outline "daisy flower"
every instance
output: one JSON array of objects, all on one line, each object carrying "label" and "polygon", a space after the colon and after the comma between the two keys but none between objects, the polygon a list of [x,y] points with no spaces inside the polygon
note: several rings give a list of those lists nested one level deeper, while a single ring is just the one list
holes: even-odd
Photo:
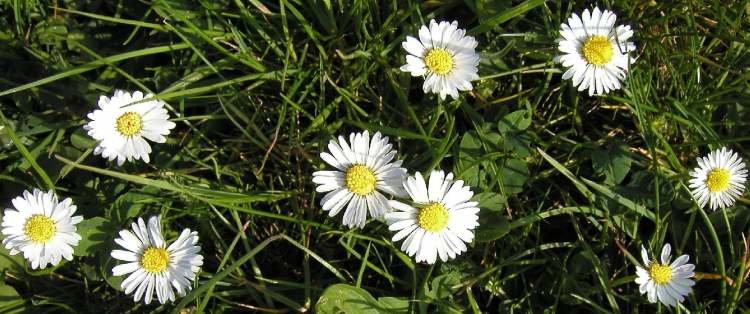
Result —
[{"label": "daisy flower", "polygon": [[559,44],[558,48],[562,55],[556,57],[567,70],[561,78],[568,80],[572,78],[574,86],[578,86],[578,90],[582,91],[588,88],[589,95],[607,93],[611,90],[615,90],[621,87],[621,81],[625,79],[628,68],[632,61],[628,54],[636,49],[635,43],[628,41],[634,34],[629,25],[615,26],[616,16],[612,11],[606,10],[602,11],[597,7],[590,13],[587,8],[580,17],[574,13],[568,20],[568,24],[561,24]]},{"label": "daisy flower", "polygon": [[160,100],[154,100],[132,104],[145,99],[151,98],[153,94],[144,94],[139,91],[131,93],[117,89],[112,97],[100,96],[98,103],[99,109],[95,110],[86,116],[91,120],[83,128],[88,131],[88,135],[99,141],[94,153],[110,160],[117,159],[117,164],[122,165],[126,160],[141,159],[148,164],[151,147],[145,139],[158,143],[165,143],[166,137],[175,126],[175,123],[168,120],[170,116],[164,107],[165,103]]},{"label": "daisy flower", "polygon": [[662,303],[669,306],[674,306],[684,300],[684,297],[692,292],[691,287],[696,283],[689,278],[694,277],[694,271],[695,265],[686,263],[690,260],[688,255],[681,255],[675,261],[670,264],[671,256],[671,248],[670,244],[665,244],[662,249],[661,254],[661,264],[656,258],[652,262],[649,258],[645,247],[642,246],[642,250],[641,254],[645,268],[636,265],[637,273],[637,277],[635,281],[639,286],[639,290],[641,294],[647,294],[649,302],[654,303],[658,300]]},{"label": "daisy flower", "polygon": [[134,301],[137,302],[143,297],[146,304],[150,303],[155,292],[159,302],[163,304],[175,300],[174,286],[179,296],[184,296],[192,287],[192,282],[203,263],[203,258],[199,253],[200,247],[196,245],[198,241],[198,233],[185,228],[176,240],[168,246],[161,234],[161,216],[152,216],[146,225],[140,216],[137,221],[132,224],[132,230],[122,230],[115,242],[126,250],[112,250],[111,257],[126,262],[111,269],[114,276],[120,276],[130,274],[120,285],[126,294],[134,293]]},{"label": "daisy flower", "polygon": [[81,236],[76,233],[76,225],[83,220],[82,216],[72,216],[76,210],[76,206],[72,204],[72,200],[67,198],[60,202],[53,191],[43,192],[35,188],[32,193],[24,191],[22,196],[18,196],[11,201],[15,209],[6,208],[2,220],[3,245],[9,250],[11,255],[15,255],[22,251],[24,257],[30,262],[32,269],[46,268],[48,264],[55,266],[64,258],[69,261],[73,259],[73,247],[77,246]]},{"label": "daisy flower", "polygon": [[726,208],[732,206],[736,200],[744,193],[747,174],[744,162],[738,154],[730,149],[724,147],[720,149],[712,151],[705,157],[701,157],[697,158],[698,166],[694,170],[690,172],[691,179],[689,185],[693,197],[699,204],[703,208],[708,202],[712,210],[719,208]]},{"label": "daisy flower", "polygon": [[324,211],[328,211],[331,217],[336,216],[346,205],[346,210],[343,217],[343,224],[352,228],[357,227],[362,228],[365,224],[367,212],[374,218],[381,218],[389,209],[388,200],[381,192],[396,196],[406,196],[402,184],[406,174],[406,169],[402,168],[402,160],[392,161],[397,153],[388,142],[388,137],[383,137],[378,131],[371,139],[368,131],[361,133],[350,133],[348,144],[342,135],[338,137],[338,142],[331,140],[328,145],[329,152],[323,152],[319,155],[325,162],[337,169],[332,171],[317,171],[313,173],[313,182],[318,184],[316,191],[321,193],[328,192],[322,199],[320,203]]},{"label": "daisy flower", "polygon": [[474,37],[465,35],[466,30],[458,28],[458,21],[450,23],[445,21],[437,22],[431,19],[429,27],[423,25],[419,31],[419,40],[408,35],[402,45],[408,54],[406,58],[407,64],[399,68],[404,72],[410,72],[412,76],[425,76],[423,91],[437,93],[441,99],[445,99],[447,95],[451,95],[453,99],[458,98],[458,90],[469,91],[473,89],[471,81],[478,79],[477,69],[480,59],[475,50],[477,43]]},{"label": "daisy flower", "polygon": [[389,202],[395,211],[386,214],[385,218],[390,230],[398,232],[393,236],[392,241],[396,242],[406,238],[400,248],[410,256],[415,256],[416,261],[434,264],[438,256],[443,262],[452,259],[468,249],[465,244],[473,241],[474,235],[473,231],[478,225],[478,203],[469,201],[474,193],[467,187],[462,180],[453,181],[453,173],[446,174],[442,171],[431,171],[428,185],[418,171],[415,176],[410,176],[404,184],[406,190],[416,207],[393,200]]}]

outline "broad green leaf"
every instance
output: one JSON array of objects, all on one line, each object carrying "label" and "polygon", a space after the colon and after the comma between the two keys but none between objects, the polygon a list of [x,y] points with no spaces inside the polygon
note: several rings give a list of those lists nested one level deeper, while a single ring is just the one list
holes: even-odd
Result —
[{"label": "broad green leaf", "polygon": [[370,293],[363,289],[346,284],[334,284],[325,289],[315,305],[315,311],[318,313],[362,313],[366,314],[395,313],[405,313],[408,309],[408,302],[405,300],[401,300],[394,298],[383,298],[376,300]]},{"label": "broad green leaf", "polygon": [[476,230],[475,235],[477,241],[482,242],[492,241],[498,239],[504,235],[509,231],[509,224],[503,210],[505,207],[506,201],[501,194],[489,192],[484,192],[476,195],[472,200],[479,202],[480,212],[478,213],[479,219],[479,225]]},{"label": "broad green leaf", "polygon": [[23,257],[21,252],[15,255],[10,255],[8,250],[4,248],[0,248],[0,272],[7,271],[11,271],[20,274],[24,272],[25,266],[27,262]]},{"label": "broad green leaf", "polygon": [[510,225],[507,220],[507,219],[502,211],[495,211],[482,209],[479,213],[479,225],[475,232],[475,240],[479,242],[487,242],[497,240],[510,231]]},{"label": "broad green leaf", "polygon": [[8,314],[19,313],[27,313],[25,302],[14,288],[0,281],[0,313]]},{"label": "broad green leaf", "polygon": [[473,131],[470,131],[463,134],[459,147],[459,159],[456,165],[457,167],[456,173],[460,175],[467,185],[474,186],[479,186],[479,183],[483,181],[484,171],[480,170],[480,165],[474,160],[478,157],[482,155],[481,145],[481,141],[478,137],[477,133]]},{"label": "broad green leaf", "polygon": [[[500,84],[495,80],[482,80],[476,84],[475,91],[484,97],[492,97],[491,95],[493,94]],[[499,68],[502,68],[504,64],[500,58],[495,58],[491,60],[491,63]],[[490,62],[483,58],[482,62]],[[507,68],[507,65],[504,67]]]},{"label": "broad green leaf", "polygon": [[138,215],[146,200],[155,198],[151,195],[145,194],[133,191],[131,191],[121,196],[111,205],[109,216],[112,220],[112,221],[120,223],[128,221],[132,218],[138,216]]},{"label": "broad green leaf", "polygon": [[504,161],[501,171],[501,175],[505,194],[516,194],[523,191],[523,186],[529,177],[530,176],[530,172],[525,161],[517,159],[509,159]]},{"label": "broad green leaf", "polygon": [[408,311],[409,304],[408,300],[402,298],[390,297],[382,297],[378,298],[378,302],[383,308],[392,313],[407,313]]},{"label": "broad green leaf", "polygon": [[619,184],[629,172],[632,161],[631,154],[628,150],[627,146],[623,144],[613,144],[615,143],[609,145],[606,149],[600,150],[595,150],[592,154],[592,161],[593,167],[596,172],[605,176],[605,184],[612,185]]},{"label": "broad green leaf", "polygon": [[500,194],[495,193],[491,192],[484,192],[475,194],[472,200],[478,202],[478,208],[485,209],[494,211],[498,211],[504,208],[504,205],[506,202],[505,198]]},{"label": "broad green leaf", "polygon": [[533,151],[531,148],[532,138],[528,133],[524,132],[518,132],[510,131],[505,133],[504,144],[505,149],[514,153],[519,157],[523,158],[527,157],[531,155]]},{"label": "broad green leaf", "polygon": [[74,249],[74,255],[79,256],[88,256],[101,249],[105,241],[110,241],[114,236],[111,231],[108,231],[107,225],[109,221],[102,217],[92,217],[94,218],[85,219],[77,225],[77,231],[81,238],[78,244]]},{"label": "broad green leaf", "polygon": [[510,113],[506,115],[498,121],[498,129],[502,135],[506,135],[506,133],[514,131],[521,131],[525,130],[530,126],[531,122],[531,117],[527,110],[519,110]]},{"label": "broad green leaf", "polygon": [[366,290],[345,284],[335,284],[326,288],[316,303],[316,312],[321,313],[385,313],[377,309],[377,300]]},{"label": "broad green leaf", "polygon": [[94,266],[96,265],[91,263],[81,264],[80,269],[81,271],[88,280],[93,281],[99,281],[103,279],[101,275],[98,271],[98,267]]},{"label": "broad green leaf", "polygon": [[482,144],[480,139],[475,131],[470,131],[463,134],[461,141],[459,145],[459,158],[463,159],[466,158],[474,158],[482,154],[481,146]]},{"label": "broad green leaf", "polygon": [[120,263],[121,261],[116,260],[108,254],[104,255],[99,255],[99,263],[101,267],[101,275],[109,285],[109,286],[118,291],[122,291],[121,285],[122,281],[129,275],[117,276],[113,276],[112,269]]},{"label": "broad green leaf", "polygon": [[453,287],[461,284],[461,275],[457,272],[453,271],[448,273],[437,276],[432,280],[431,286],[429,291],[426,295],[434,300],[438,300],[447,298],[453,295],[455,291]]},{"label": "broad green leaf", "polygon": [[502,142],[502,136],[496,132],[492,131],[492,124],[485,123],[479,129],[479,131],[468,131],[463,134],[458,153],[459,158],[455,166],[455,173],[469,185],[475,187],[482,188],[486,187],[488,171],[493,168],[494,159],[503,154],[497,152],[500,150]]}]

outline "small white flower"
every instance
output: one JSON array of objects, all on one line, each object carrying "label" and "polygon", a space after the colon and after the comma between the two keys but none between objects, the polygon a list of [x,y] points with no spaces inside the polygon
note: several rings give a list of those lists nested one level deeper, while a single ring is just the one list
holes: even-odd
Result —
[{"label": "small white flower", "polygon": [[561,24],[559,44],[558,48],[563,54],[557,58],[567,70],[561,78],[568,80],[572,78],[574,86],[578,86],[578,90],[582,91],[588,88],[589,95],[607,93],[611,90],[618,90],[621,86],[621,81],[625,79],[629,66],[632,61],[628,54],[636,49],[635,44],[628,41],[634,33],[629,26],[620,25],[615,28],[616,16],[612,11],[606,10],[602,11],[597,7],[590,13],[587,8],[580,17],[574,13],[568,20],[568,24]]},{"label": "small white flower", "polygon": [[693,198],[703,207],[708,203],[713,211],[719,208],[726,208],[732,206],[736,200],[744,193],[747,174],[744,162],[740,156],[731,150],[725,147],[711,152],[705,157],[701,157],[697,158],[698,166],[694,170],[690,172],[691,179],[689,184]]},{"label": "small white flower", "polygon": [[658,300],[662,303],[669,306],[674,306],[684,300],[684,297],[692,292],[691,287],[696,283],[689,278],[694,277],[694,271],[695,265],[686,263],[690,260],[688,255],[679,256],[675,261],[670,264],[671,256],[671,248],[670,244],[665,244],[662,249],[661,254],[661,263],[655,258],[652,262],[649,258],[645,247],[642,246],[642,250],[641,254],[645,268],[637,266],[637,277],[635,281],[639,286],[639,290],[641,294],[647,294],[649,302],[654,303]]},{"label": "small white flower", "polygon": [[88,131],[88,135],[99,141],[94,153],[110,160],[117,159],[118,165],[122,165],[126,160],[141,159],[148,164],[151,147],[145,139],[158,143],[166,142],[166,137],[175,126],[174,122],[169,121],[169,115],[164,106],[164,102],[160,100],[153,100],[138,103],[134,103],[152,97],[152,93],[144,95],[140,90],[133,93],[117,90],[112,97],[101,96],[98,102],[99,109],[95,110],[87,115],[91,121],[83,127]]},{"label": "small white flower", "polygon": [[161,234],[161,216],[153,216],[148,221],[148,226],[140,216],[137,221],[132,224],[132,230],[122,230],[115,242],[127,250],[112,250],[111,257],[128,263],[115,266],[112,270],[113,276],[120,276],[130,274],[120,285],[126,294],[134,293],[134,301],[138,302],[143,296],[146,304],[150,303],[155,291],[160,304],[175,300],[175,294],[172,287],[177,290],[178,296],[184,296],[192,287],[193,280],[203,264],[203,257],[199,254],[198,237],[197,232],[184,229],[178,238],[168,246]]},{"label": "small white flower", "polygon": [[432,92],[439,94],[441,99],[445,99],[448,94],[454,98],[458,98],[458,90],[469,91],[473,89],[471,81],[478,79],[477,69],[480,59],[475,50],[477,43],[474,37],[465,35],[466,30],[458,28],[458,21],[450,23],[445,21],[437,22],[431,19],[429,27],[423,25],[419,31],[419,40],[408,35],[402,45],[408,53],[406,57],[407,64],[399,68],[404,72],[411,72],[411,76],[426,76],[423,86],[424,93]]},{"label": "small white flower", "polygon": [[446,174],[442,171],[432,171],[429,177],[429,184],[425,184],[425,180],[418,171],[415,176],[410,176],[404,184],[406,190],[417,207],[413,207],[394,200],[389,202],[395,211],[384,215],[390,231],[398,231],[391,240],[395,242],[406,238],[400,248],[410,256],[415,256],[416,261],[434,264],[438,256],[443,262],[453,258],[467,250],[465,243],[471,243],[475,237],[473,231],[478,225],[478,203],[469,201],[474,194],[468,186],[464,186],[462,180],[453,181],[453,173]]},{"label": "small white flower", "polygon": [[77,246],[81,237],[76,232],[76,225],[83,220],[82,216],[71,216],[77,211],[70,198],[66,198],[62,202],[58,202],[58,198],[53,191],[43,192],[35,188],[32,193],[26,191],[11,201],[15,209],[6,208],[2,220],[2,233],[5,237],[2,242],[12,255],[22,252],[24,257],[30,262],[32,269],[46,268],[48,264],[55,266],[64,258],[69,261],[73,259],[73,247]]},{"label": "small white flower", "polygon": [[407,171],[401,167],[402,160],[392,161],[397,153],[388,142],[388,137],[382,137],[380,132],[375,133],[371,140],[368,131],[362,133],[351,133],[349,137],[350,146],[342,135],[338,137],[338,142],[331,140],[328,145],[329,152],[323,152],[319,155],[327,163],[337,169],[333,171],[317,171],[313,173],[313,182],[318,184],[316,191],[320,193],[328,192],[322,199],[320,203],[324,211],[329,211],[329,216],[334,217],[345,206],[347,207],[343,217],[343,224],[352,228],[357,227],[362,228],[365,224],[367,212],[374,218],[381,218],[389,209],[388,200],[380,191],[396,196],[406,196],[402,185]]}]

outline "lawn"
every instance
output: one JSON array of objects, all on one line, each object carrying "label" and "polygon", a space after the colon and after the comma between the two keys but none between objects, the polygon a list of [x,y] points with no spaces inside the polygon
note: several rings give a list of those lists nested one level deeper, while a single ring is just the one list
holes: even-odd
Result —
[{"label": "lawn", "polygon": [[[745,164],[721,164],[694,180],[702,158],[723,147],[737,153],[736,160],[750,157],[744,146],[750,139],[750,1],[665,1],[319,0],[119,0],[0,0],[0,203],[3,209],[0,296],[0,313],[283,312],[353,313],[660,312],[732,313],[750,310],[748,295],[750,201],[745,195]],[[419,29],[433,20],[453,22],[476,40],[477,74],[454,93],[423,88],[426,75],[406,72],[408,36],[424,43]],[[564,59],[564,31],[572,14],[583,16],[596,7],[616,13],[616,25],[629,25],[632,30],[630,53],[625,42],[585,44],[572,52],[595,64],[623,55],[625,67],[615,87],[589,93]],[[14,228],[10,225],[20,208],[42,206],[43,197],[23,206],[18,201],[35,190],[54,192],[63,208],[77,207],[71,252],[38,268],[14,243],[13,229],[36,245],[65,231],[41,213]],[[155,274],[175,264],[185,270],[182,294],[176,292],[172,299],[136,288],[123,272],[126,249],[141,273]],[[367,161],[336,166],[350,146],[370,143],[370,159],[378,138],[381,155],[393,150],[388,180]],[[421,242],[416,255],[406,248],[413,237],[394,239],[401,219],[411,212],[418,231],[455,230],[454,224],[465,224],[453,237]],[[451,171],[464,211],[448,206],[450,179],[442,189],[446,201],[419,201],[420,179],[435,183]],[[147,136],[150,154],[136,147],[121,161],[97,120],[123,135]],[[106,116],[104,106],[125,94],[137,98],[129,109],[157,104],[163,117],[150,120],[147,114]],[[457,54],[423,55],[427,70],[441,74],[466,67]],[[157,215],[162,221],[148,226],[153,247],[128,250],[129,230]],[[709,191],[735,189],[725,202],[694,197],[696,183]],[[695,271],[658,259],[666,244],[671,245],[671,261],[686,254]],[[322,182],[348,186],[350,205],[326,202],[343,198]],[[165,248],[161,239],[195,249],[187,258]],[[667,304],[682,297],[661,282],[688,284],[684,300]],[[657,302],[639,282],[644,275],[659,292]],[[377,192],[381,198],[356,200]]]}]

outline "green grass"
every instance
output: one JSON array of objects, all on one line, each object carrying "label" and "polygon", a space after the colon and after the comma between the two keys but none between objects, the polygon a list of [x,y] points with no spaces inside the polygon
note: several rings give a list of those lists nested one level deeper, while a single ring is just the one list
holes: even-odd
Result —
[{"label": "green grass", "polygon": [[[725,211],[702,211],[691,199],[686,183],[697,156],[726,145],[748,158],[744,145],[750,140],[750,3],[746,1],[600,1],[599,6],[616,11],[619,23],[633,26],[637,57],[623,89],[601,97],[588,97],[561,79],[561,66],[553,63],[559,26],[569,15],[595,3],[559,1],[484,1],[256,0],[76,1],[0,0],[0,188],[3,208],[26,188],[54,189],[60,196],[71,197],[86,220],[78,228],[86,233],[74,260],[51,269],[31,271],[21,259],[0,248],[0,312],[130,312],[233,311],[285,312],[366,308],[373,312],[698,312],[749,311],[745,238],[750,220],[747,198]],[[417,264],[389,240],[392,234],[381,221],[369,221],[365,229],[350,230],[321,210],[310,175],[327,165],[317,156],[334,136],[364,129],[388,134],[409,172],[448,169],[471,185],[482,208],[477,238],[466,253],[455,260],[433,266]],[[113,238],[136,217],[163,214],[166,238],[174,239],[183,227],[199,231],[205,263],[193,291],[173,304],[145,306],[119,291],[120,278],[111,276]],[[154,145],[150,163],[132,162],[120,167],[93,154],[94,143],[82,128],[98,97],[118,89],[151,91],[167,102],[176,126],[166,144]],[[478,40],[482,60],[474,90],[453,101],[422,93],[421,81],[397,70],[406,59],[400,43],[431,18],[456,21]],[[654,252],[671,242],[674,254],[689,254],[699,273],[693,292],[677,310],[649,304],[633,282],[642,244]]]}]

